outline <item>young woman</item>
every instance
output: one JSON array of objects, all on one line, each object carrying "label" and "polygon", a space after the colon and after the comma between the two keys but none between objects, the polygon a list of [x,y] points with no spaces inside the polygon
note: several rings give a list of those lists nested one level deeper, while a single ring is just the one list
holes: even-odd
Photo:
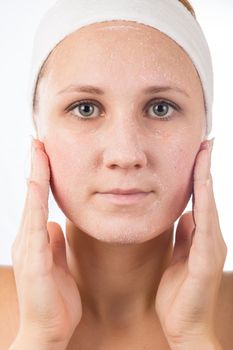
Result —
[{"label": "young woman", "polygon": [[[33,141],[32,167],[22,219],[12,250],[13,267],[1,269],[1,309],[0,350],[38,349],[121,350],[131,349],[190,350],[199,349],[212,350],[232,350],[233,292],[233,273],[222,273],[227,251],[221,231],[214,196],[210,171],[212,142],[205,139],[208,123],[203,85],[192,60],[177,42],[158,29],[139,23],[119,19],[84,26],[68,35],[54,47],[42,68],[36,85],[33,114],[37,136]],[[56,222],[48,222],[48,195],[50,186],[56,201],[66,217],[66,233]],[[193,211],[182,214],[192,194],[193,198]],[[195,16],[194,11],[188,1],[182,1],[182,12],[185,7]],[[179,1],[169,0],[160,6],[176,6]],[[177,229],[174,233],[174,223],[179,218]]]}]

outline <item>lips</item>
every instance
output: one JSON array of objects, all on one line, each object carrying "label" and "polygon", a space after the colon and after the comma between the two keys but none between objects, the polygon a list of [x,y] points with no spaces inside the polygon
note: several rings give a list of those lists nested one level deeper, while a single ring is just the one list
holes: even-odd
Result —
[{"label": "lips", "polygon": [[113,188],[115,189],[111,189],[104,192],[100,192],[100,193],[105,194],[110,194],[127,195],[132,194],[147,193],[152,191],[146,191],[139,188],[124,189],[118,188]]},{"label": "lips", "polygon": [[125,205],[131,205],[139,203],[143,200],[148,197],[149,198],[153,191],[145,191],[145,189],[137,188],[130,188],[126,189],[118,188],[113,188],[115,189],[110,189],[104,192],[99,192],[97,193],[98,197],[101,200],[108,201],[108,203],[113,203],[111,204],[120,206]]}]

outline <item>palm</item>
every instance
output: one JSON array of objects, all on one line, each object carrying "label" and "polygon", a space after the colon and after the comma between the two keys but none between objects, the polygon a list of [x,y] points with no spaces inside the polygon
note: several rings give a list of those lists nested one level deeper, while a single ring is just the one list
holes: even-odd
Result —
[{"label": "palm", "polygon": [[178,262],[171,266],[167,268],[162,277],[157,291],[156,300],[156,310],[161,322],[163,328],[165,332],[168,336],[172,336],[174,334],[179,334],[179,329],[184,329],[183,320],[187,320],[187,315],[183,314],[186,312],[186,304],[191,303],[191,298],[192,293],[190,279],[188,273],[188,263],[185,259],[182,261]]},{"label": "palm", "polygon": [[200,277],[203,270],[202,257],[195,247],[195,235],[192,242],[192,234],[194,227],[191,213],[185,213],[181,218],[177,230],[177,242],[176,251],[168,267],[165,271],[161,279],[157,292],[155,304],[156,310],[161,322],[162,327],[168,338],[182,337],[182,334],[187,330],[186,334],[194,330],[195,318],[199,321],[204,317],[207,316],[209,304],[208,300],[209,296],[206,292],[206,284],[200,284]]},{"label": "palm", "polygon": [[68,268],[67,263],[64,236],[61,227],[56,223],[52,222],[48,222],[47,225],[50,242],[44,252],[44,260],[40,264],[36,281],[32,286],[30,290],[30,295],[34,295],[33,290],[34,288],[36,294],[39,289],[40,293],[37,299],[37,310],[35,310],[37,316],[42,315],[41,320],[46,314],[49,315],[47,328],[48,328],[51,335],[54,335],[54,338],[65,339],[70,339],[82,316],[82,308],[80,294],[77,285]]},{"label": "palm", "polygon": [[59,266],[54,265],[52,270],[51,279],[51,286],[47,285],[54,294],[52,297],[52,301],[51,308],[56,311],[56,317],[57,329],[60,329],[59,333],[62,337],[63,332],[67,338],[69,338],[68,334],[72,336],[73,333],[81,318],[82,312],[81,300],[79,291],[75,282],[73,278],[70,273]]},{"label": "palm", "polygon": [[52,252],[54,265],[53,263],[51,283],[55,285],[53,289],[55,294],[54,305],[58,307],[59,313],[59,320],[61,323],[61,331],[64,331],[64,334],[68,334],[70,329],[70,335],[72,335],[73,331],[80,321],[82,314],[82,307],[80,294],[76,283],[68,268],[66,256],[66,251],[64,235],[60,226],[56,223],[49,222],[47,225],[48,230],[50,239],[50,245]]}]

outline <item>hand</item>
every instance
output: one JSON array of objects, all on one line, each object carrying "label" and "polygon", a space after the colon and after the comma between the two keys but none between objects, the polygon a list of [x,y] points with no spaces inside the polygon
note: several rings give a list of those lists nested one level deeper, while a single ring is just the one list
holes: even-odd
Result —
[{"label": "hand", "polygon": [[180,348],[174,345],[185,343],[190,343],[195,339],[214,339],[214,315],[225,260],[227,253],[227,247],[222,236],[212,185],[212,179],[210,171],[211,159],[211,149],[206,148],[206,145],[211,144],[211,141],[206,141],[202,146],[196,158],[194,173],[194,196],[192,212],[188,212],[182,215],[177,225],[176,240],[171,261],[164,273],[157,291],[155,304],[155,308],[165,335],[172,349]]},{"label": "hand", "polygon": [[38,140],[33,140],[36,147],[33,158],[31,173],[31,177],[28,183],[28,190],[19,230],[12,246],[12,258],[19,304],[20,318],[20,327],[18,335],[20,339],[30,335],[30,339],[33,337],[42,343],[53,344],[59,344],[59,348],[65,349],[76,327],[81,320],[82,310],[80,295],[76,284],[68,269],[66,257],[65,239],[60,225],[54,222],[47,223],[48,217],[48,201],[50,178],[49,162],[43,144]]}]

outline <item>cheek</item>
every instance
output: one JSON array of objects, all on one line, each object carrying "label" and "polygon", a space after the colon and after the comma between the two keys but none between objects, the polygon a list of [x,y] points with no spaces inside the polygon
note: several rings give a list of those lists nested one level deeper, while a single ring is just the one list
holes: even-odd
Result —
[{"label": "cheek", "polygon": [[175,209],[177,218],[185,208],[192,192],[193,184],[193,170],[195,159],[196,154],[194,145],[187,144],[187,146],[182,145],[170,147],[163,153],[164,157],[162,162],[163,166],[161,173],[165,174],[164,175],[164,181],[166,190],[167,190],[164,196],[164,203],[170,212],[170,213],[174,215],[174,211]]},{"label": "cheek", "polygon": [[183,146],[177,146],[179,147],[172,148],[168,148],[166,155],[165,165],[166,165],[168,173],[170,175],[174,174],[174,178],[179,181],[185,174],[189,174],[192,169],[194,162],[195,157],[195,153],[193,149],[189,150],[187,149]]},{"label": "cheek", "polygon": [[77,143],[77,138],[70,137],[67,139],[62,138],[57,136],[58,137],[48,137],[49,141],[44,140],[46,152],[49,158],[51,174],[51,178],[50,183],[52,192],[59,206],[63,209],[71,203],[74,196],[76,199],[85,197],[85,184],[87,183],[89,174],[91,173],[90,168],[90,164],[89,153],[91,156],[91,149],[87,150],[83,143]]}]

